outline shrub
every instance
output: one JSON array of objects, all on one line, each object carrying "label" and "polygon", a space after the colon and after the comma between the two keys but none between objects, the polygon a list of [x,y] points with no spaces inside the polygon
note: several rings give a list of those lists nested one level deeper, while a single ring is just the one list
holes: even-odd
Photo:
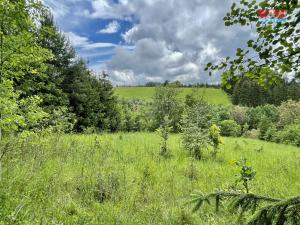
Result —
[{"label": "shrub", "polygon": [[154,124],[154,129],[157,129],[161,125],[164,120],[164,117],[167,116],[171,121],[170,125],[172,126],[173,130],[173,132],[178,132],[180,127],[180,120],[184,109],[182,100],[179,95],[181,91],[177,88],[171,87],[165,86],[167,87],[158,87],[155,89],[155,93],[153,97],[153,102],[151,106],[152,110],[151,108]]},{"label": "shrub", "polygon": [[[70,112],[69,111],[66,107],[58,107],[52,111],[49,115],[49,117],[47,120],[47,125],[50,126],[52,131],[56,133],[58,133],[71,132],[73,129],[76,122],[76,118],[74,114]],[[84,129],[87,130],[88,128]]]},{"label": "shrub", "polygon": [[213,124],[210,128],[209,132],[210,132],[209,136],[211,144],[213,148],[212,156],[213,154],[214,158],[217,154],[219,149],[219,147],[222,142],[220,133],[221,131],[219,127],[217,125]]},{"label": "shrub", "polygon": [[203,156],[203,151],[208,148],[209,144],[209,139],[207,131],[195,126],[189,126],[184,129],[183,136],[183,143],[185,148],[189,153],[191,156],[198,160],[201,160]]},{"label": "shrub", "polygon": [[265,140],[265,137],[267,132],[269,128],[273,126],[273,124],[272,122],[269,118],[265,117],[264,118],[263,117],[258,125],[258,128],[260,132],[259,137],[259,139]]},{"label": "shrub", "polygon": [[258,139],[260,136],[260,130],[258,129],[251,129],[253,130],[249,130],[245,132],[243,136],[247,138],[256,139]]},{"label": "shrub", "polygon": [[273,141],[278,142],[278,138],[277,135],[278,133],[275,125],[273,124],[270,125],[272,126],[269,126],[267,131],[266,132],[264,136],[264,140],[269,141]]},{"label": "shrub", "polygon": [[234,106],[231,113],[232,115],[233,120],[238,123],[238,124],[242,126],[247,123],[248,120],[247,113],[248,108],[247,107],[235,106]]},{"label": "shrub", "polygon": [[277,107],[272,105],[265,105],[263,106],[259,106],[255,108],[250,108],[247,113],[248,117],[248,123],[251,129],[257,129],[259,124],[264,118],[267,118],[271,121],[269,122],[277,123],[279,118],[279,112]]},{"label": "shrub", "polygon": [[279,108],[279,121],[278,123],[279,127],[283,127],[282,128],[295,122],[296,120],[296,119],[300,118],[300,102],[289,100],[289,101],[282,103]]},{"label": "shrub", "polygon": [[216,124],[219,124],[221,121],[228,120],[232,119],[231,108],[232,107],[228,106],[218,105],[219,106],[214,106],[213,110],[214,115],[214,119],[213,119]]},{"label": "shrub", "polygon": [[225,120],[220,123],[221,133],[221,135],[226,136],[231,136],[236,137],[241,135],[241,126],[234,121],[232,120]]},{"label": "shrub", "polygon": [[286,126],[284,130],[279,132],[278,137],[281,143],[290,144],[292,144],[300,147],[300,120],[298,120],[297,123]]}]

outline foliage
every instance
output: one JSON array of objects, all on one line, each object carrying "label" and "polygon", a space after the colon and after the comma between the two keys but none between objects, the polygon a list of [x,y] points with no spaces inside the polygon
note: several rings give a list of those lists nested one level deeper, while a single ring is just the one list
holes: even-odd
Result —
[{"label": "foliage", "polygon": [[236,183],[237,183],[241,182],[247,194],[248,193],[250,192],[250,185],[249,183],[253,181],[255,179],[256,173],[255,169],[247,164],[247,159],[243,158],[242,158],[238,161],[234,161],[233,163],[237,166],[238,166],[240,170],[238,175],[236,175]]},{"label": "foliage", "polygon": [[217,125],[213,124],[210,128],[209,131],[209,138],[211,142],[212,148],[213,146],[213,151],[212,153],[214,157],[215,157],[218,152],[220,145],[221,144],[223,143],[221,137],[220,132],[221,132],[219,127]]},{"label": "foliage", "polygon": [[251,129],[257,129],[261,121],[268,119],[268,121],[273,123],[277,123],[279,118],[279,113],[280,109],[273,105],[268,105],[267,103],[267,105],[255,107],[256,108],[250,108],[247,113],[248,115],[248,123]]},{"label": "foliage", "polygon": [[175,132],[179,131],[180,127],[180,121],[183,111],[183,104],[180,98],[179,97],[180,90],[175,87],[172,87],[168,86],[164,87],[160,86],[162,87],[156,87],[151,108],[152,114],[153,115],[154,129],[156,129],[163,123],[165,115],[166,117],[167,115],[170,120],[170,124],[172,127],[174,132]]},{"label": "foliage", "polygon": [[220,123],[221,133],[221,135],[226,136],[230,136],[237,137],[241,135],[241,126],[234,121],[232,120],[225,120]]},{"label": "foliage", "polygon": [[149,121],[151,117],[149,112],[149,108],[148,104],[141,101],[137,99],[128,100],[124,99],[120,100],[118,100],[117,113],[115,117],[118,122],[117,124],[116,122],[116,130],[119,131],[135,132],[149,130],[152,128],[152,123]]},{"label": "foliage", "polygon": [[235,84],[231,98],[233,104],[236,105],[248,106],[249,107],[254,107],[268,103],[267,102],[267,96],[266,92],[263,87],[259,86],[255,80],[248,79],[246,78],[247,79],[242,79]]},{"label": "foliage", "polygon": [[218,125],[221,121],[225,120],[229,120],[232,119],[231,106],[217,105],[215,106],[213,106],[213,111],[214,119],[213,119],[216,124]]},{"label": "foliage", "polygon": [[164,157],[166,157],[170,156],[170,151],[168,145],[168,141],[171,129],[173,128],[171,127],[170,126],[170,121],[168,117],[166,116],[162,124],[158,130],[159,133],[161,138],[160,149],[160,155]]},{"label": "foliage", "polygon": [[266,104],[280,105],[281,103],[290,99],[295,100],[300,100],[300,85],[299,80],[294,79],[291,81],[287,81],[283,79],[275,84],[268,88],[263,87],[259,85],[256,81],[246,77],[244,77],[234,85],[233,91],[230,96],[233,104],[236,105],[241,105],[245,106],[254,107]]},{"label": "foliage", "polygon": [[103,78],[97,78],[88,70],[84,61],[78,60],[69,67],[65,78],[62,84],[63,90],[68,94],[70,103],[71,111],[76,115],[77,121],[74,128],[78,131],[81,131],[88,127],[96,127],[102,130],[117,130],[117,120],[116,116],[118,116],[117,107],[117,100],[114,96],[113,92],[113,88],[110,82]]},{"label": "foliage", "polygon": [[0,124],[0,128],[3,132],[3,134],[8,135],[12,134],[20,130],[31,130],[36,128],[39,129],[42,128],[37,126],[49,115],[43,111],[39,106],[41,102],[40,98],[36,96],[25,98],[18,100],[18,94],[14,91],[12,82],[8,80],[3,80],[0,86],[0,111],[1,117]]},{"label": "foliage", "polygon": [[213,108],[209,104],[204,101],[198,101],[196,104],[186,109],[186,111],[182,119],[182,136],[185,149],[187,149],[192,156],[199,160],[203,157],[203,151],[209,147],[210,143],[210,132],[209,130],[213,123]]},{"label": "foliage", "polygon": [[259,137],[260,139],[265,140],[266,136],[267,133],[270,128],[271,127],[275,126],[273,122],[270,118],[266,117],[262,117],[258,125],[258,128],[260,132]]},{"label": "foliage", "polygon": [[46,122],[46,126],[50,128],[54,133],[68,133],[73,131],[74,125],[76,122],[76,118],[74,114],[70,113],[68,109],[65,107],[58,107],[52,111],[50,115],[49,113],[49,117]]},{"label": "foliage", "polygon": [[[257,81],[260,85],[267,86],[279,80],[280,76],[274,75],[270,75],[265,65],[273,69],[282,75],[287,72],[292,72],[299,73],[299,62],[297,59],[300,53],[298,45],[300,40],[299,37],[299,4],[297,0],[278,1],[272,0],[271,1],[267,0],[259,1],[241,0],[240,4],[234,3],[232,4],[230,12],[228,12],[224,18],[225,24],[227,26],[232,26],[236,24],[243,26],[250,26],[255,27],[258,34],[256,39],[252,40],[252,39],[247,42],[247,48],[243,49],[239,48],[236,51],[236,57],[232,59],[228,57],[214,66],[211,62],[207,65],[206,70],[220,70],[226,71],[223,76],[223,83],[229,88],[231,88],[230,83],[240,79],[240,74],[248,73],[250,78]],[[258,19],[257,12],[260,9],[283,9],[287,10],[287,21],[283,23],[278,23],[274,24],[270,23],[264,23]]]},{"label": "foliage", "polygon": [[4,134],[5,133],[9,134],[17,131],[19,127],[19,125],[25,126],[25,122],[21,115],[19,115],[19,106],[17,102],[17,100],[18,96],[16,94],[13,89],[13,84],[11,81],[7,80],[3,80],[1,84],[0,95],[0,115],[1,113],[0,128]]},{"label": "foliage", "polygon": [[[246,190],[246,194],[235,192],[217,192],[209,194],[205,196],[200,193],[191,195],[193,199],[189,202],[195,204],[193,211],[198,211],[205,203],[210,204],[213,198],[215,202],[216,211],[218,214],[222,201],[231,200],[229,205],[232,212],[239,212],[239,216],[238,221],[240,223],[243,216],[246,212],[251,212],[253,215],[256,211],[257,213],[248,221],[247,225],[280,224],[292,224],[297,225],[300,221],[300,198],[298,197],[284,200],[263,196],[252,194],[249,193],[249,182],[255,178],[256,173],[254,169],[246,164],[246,159],[242,159],[239,161],[234,161],[234,165],[235,164],[240,167],[240,173],[237,178],[237,182],[242,182],[244,187]],[[268,204],[262,208],[261,206],[262,204]]]},{"label": "foliage", "polygon": [[300,102],[289,100],[289,101],[282,103],[279,108],[279,119],[278,126],[280,127],[284,127],[288,125],[290,125],[295,122],[296,119],[300,118]]},{"label": "foliage", "polygon": [[207,149],[209,145],[209,134],[207,129],[204,129],[192,123],[185,118],[183,120],[184,127],[182,128],[183,132],[182,134],[183,142],[185,148],[190,154],[192,156],[196,159],[199,160],[203,158],[203,151]]},{"label": "foliage", "polygon": [[273,124],[271,124],[271,125],[267,130],[263,138],[265,139],[263,140],[269,141],[273,141],[278,142],[277,137],[277,129],[275,125]]},{"label": "foliage", "polygon": [[278,202],[279,200],[273,198],[251,194],[249,193],[244,194],[233,192],[215,192],[217,193],[213,193],[206,195],[206,196],[201,193],[192,194],[191,196],[193,199],[189,202],[192,203],[196,203],[196,204],[193,210],[194,212],[199,210],[205,203],[210,204],[211,204],[211,200],[214,199],[215,200],[216,212],[219,212],[222,200],[230,200],[232,201],[230,205],[232,210],[232,211],[241,209],[243,211],[241,212],[250,211],[255,211],[259,204],[263,202]]},{"label": "foliage", "polygon": [[300,199],[299,197],[295,197],[287,200],[278,201],[278,203],[271,204],[263,208],[259,211],[257,213],[249,222],[248,225],[261,225],[274,223],[275,224],[290,224],[295,225],[299,224],[300,220]]},{"label": "foliage", "polygon": [[[198,210],[206,203],[210,204],[212,199],[214,199],[216,207],[216,212],[218,212],[222,201],[230,200],[230,210],[234,212],[235,211],[240,211],[240,219],[244,213],[249,211],[253,213],[258,212],[247,221],[247,225],[258,225],[279,224],[281,225],[286,224],[290,224],[295,225],[299,223],[300,219],[300,207],[299,209],[300,198],[298,197],[292,198],[287,200],[283,200],[269,197],[252,194],[243,194],[231,192],[217,192],[205,196],[201,194],[196,194],[192,195],[193,201],[192,199],[191,203],[196,203],[194,208],[194,212]],[[267,203],[267,206],[261,208],[257,208],[261,205]]]},{"label": "foliage", "polygon": [[261,136],[260,130],[258,129],[250,129],[252,130],[248,130],[244,132],[243,137],[255,139],[259,139]]},{"label": "foliage", "polygon": [[233,120],[241,126],[245,125],[247,123],[248,119],[247,114],[248,108],[246,107],[238,106],[234,106],[231,112],[233,119]]},{"label": "foliage", "polygon": [[282,143],[288,144],[292,144],[300,147],[300,119],[297,120],[295,124],[288,125],[281,131],[279,131],[276,138]]}]

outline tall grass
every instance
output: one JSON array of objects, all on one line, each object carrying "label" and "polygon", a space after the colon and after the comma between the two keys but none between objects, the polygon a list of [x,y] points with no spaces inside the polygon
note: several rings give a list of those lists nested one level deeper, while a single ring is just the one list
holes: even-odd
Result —
[{"label": "tall grass", "polygon": [[211,214],[210,209],[206,209],[200,214],[191,212],[191,206],[185,204],[189,199],[189,195],[196,190],[200,190],[204,193],[221,190],[229,190],[234,189],[236,167],[230,164],[231,160],[245,156],[258,173],[252,191],[264,195],[270,195],[277,198],[286,198],[299,195],[300,179],[299,173],[300,165],[300,149],[292,146],[280,145],[247,139],[226,138],[225,142],[216,158],[212,159],[208,153],[203,161],[196,161],[188,156],[187,152],[183,149],[178,135],[171,135],[169,145],[172,157],[165,159],[160,156],[160,137],[156,134],[143,133],[127,134],[119,134],[87,135],[73,135],[34,137],[16,140],[13,144],[5,146],[9,150],[3,161],[3,179],[0,185],[0,224],[131,224],[208,224],[223,225],[234,224],[235,217],[223,211],[218,215]]}]

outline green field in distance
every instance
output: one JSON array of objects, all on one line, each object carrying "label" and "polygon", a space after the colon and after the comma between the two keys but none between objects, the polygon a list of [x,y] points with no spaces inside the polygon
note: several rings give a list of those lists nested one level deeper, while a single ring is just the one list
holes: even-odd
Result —
[{"label": "green field in distance", "polygon": [[[115,92],[119,97],[127,99],[133,98],[137,98],[143,100],[150,100],[153,96],[155,91],[155,87],[115,87]],[[198,92],[200,96],[203,96],[206,101],[212,104],[222,104],[227,105],[231,104],[230,100],[224,91],[220,89],[212,88],[198,88]],[[193,88],[180,88],[181,92],[180,94],[183,98],[184,97],[193,91]]]}]

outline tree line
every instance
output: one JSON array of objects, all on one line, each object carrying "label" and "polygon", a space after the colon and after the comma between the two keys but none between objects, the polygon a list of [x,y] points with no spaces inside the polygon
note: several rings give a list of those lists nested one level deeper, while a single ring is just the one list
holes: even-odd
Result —
[{"label": "tree line", "polygon": [[37,0],[22,0],[18,1],[6,0],[1,0],[0,5],[0,63],[1,95],[0,99],[1,105],[0,111],[2,120],[0,129],[7,133],[27,129],[38,129],[42,127],[50,127],[58,131],[81,131],[92,126],[108,130],[115,130],[118,122],[114,120],[117,99],[113,95],[113,87],[105,76],[96,76],[89,70],[85,61],[77,56],[68,39],[57,27],[49,10]]}]

